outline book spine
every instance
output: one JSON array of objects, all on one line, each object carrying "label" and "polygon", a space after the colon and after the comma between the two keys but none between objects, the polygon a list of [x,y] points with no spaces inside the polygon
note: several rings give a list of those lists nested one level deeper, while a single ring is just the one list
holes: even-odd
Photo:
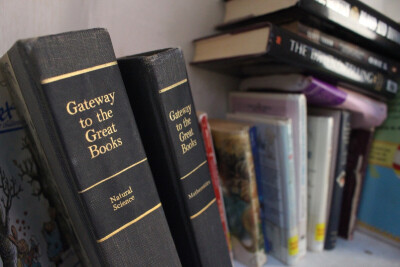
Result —
[{"label": "book spine", "polygon": [[299,22],[294,22],[286,25],[282,25],[282,27],[299,35],[315,43],[326,47],[337,53],[340,53],[358,62],[362,65],[369,65],[387,73],[390,75],[399,75],[400,65],[389,59],[381,55],[376,54],[351,43],[342,40],[331,35],[325,33],[315,28],[306,25]]},{"label": "book spine", "polygon": [[189,84],[184,59],[182,53],[179,49],[165,49],[144,54],[120,59],[119,64],[130,100],[134,104],[133,109],[154,176],[158,191],[166,212],[167,219],[183,266],[230,266],[231,264],[212,185],[203,143]]},{"label": "book spine", "polygon": [[327,199],[329,180],[329,169],[332,146],[332,141],[333,119],[329,117],[324,117],[308,116],[308,154],[309,158],[308,171],[308,215],[307,246],[310,251],[322,251],[325,237],[326,218],[327,208]]},{"label": "book spine", "polygon": [[400,55],[397,51],[400,45],[400,26],[394,21],[384,16],[360,1],[352,0],[343,0],[339,2],[322,1],[314,0],[310,1],[304,0],[300,0],[298,4],[299,7],[321,19],[326,23],[330,23],[330,26],[323,26],[332,29],[332,24],[336,25],[335,30],[336,34],[340,34],[350,39],[350,36],[354,36],[354,32],[365,41],[359,43],[377,50],[388,50],[384,53],[390,53],[400,59]]},{"label": "book spine", "polygon": [[331,206],[327,208],[329,208],[329,215],[328,219],[324,249],[329,250],[333,249],[335,247],[337,238],[341,207],[342,203],[343,189],[345,184],[346,170],[346,165],[348,148],[350,132],[350,113],[343,111],[341,114],[341,119],[340,123],[337,158],[336,162],[333,188]]},{"label": "book spine", "polygon": [[94,266],[126,266],[133,262],[139,265],[145,265],[150,262],[172,266],[179,265],[179,260],[173,244],[147,161],[130,107],[116,61],[108,33],[102,29],[93,29],[19,41],[9,52],[8,73],[13,72],[13,94],[34,138],[36,147],[44,161],[48,163],[49,171],[56,183],[63,202],[66,206],[77,233]]},{"label": "book spine", "polygon": [[206,113],[199,114],[199,121],[206,151],[207,160],[210,172],[211,180],[212,182],[221,220],[228,248],[232,260],[233,260],[232,245],[230,239],[229,230],[227,222],[226,214],[220,181],[217,165],[214,147],[212,139],[211,131]]},{"label": "book spine", "polygon": [[253,154],[250,141],[250,127],[246,127],[240,131],[234,131],[230,132],[217,130],[211,124],[211,128],[218,160],[219,169],[221,174],[228,220],[235,259],[246,266],[259,267],[263,266],[266,262],[260,218],[260,203],[258,197],[257,186]]},{"label": "book spine", "polygon": [[330,53],[328,49],[313,43],[295,34],[275,26],[271,26],[270,40],[267,53],[280,61],[283,61],[293,65],[298,65],[306,70],[322,76],[326,81],[335,83],[340,82],[351,84],[353,89],[359,90],[363,93],[379,98],[389,98],[395,96],[398,90],[398,83],[388,75],[377,71],[373,68],[369,66],[362,66],[342,56]]}]

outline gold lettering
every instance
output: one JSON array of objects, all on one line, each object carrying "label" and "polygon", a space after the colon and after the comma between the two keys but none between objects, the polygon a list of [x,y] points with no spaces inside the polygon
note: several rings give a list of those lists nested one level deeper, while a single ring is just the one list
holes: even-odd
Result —
[{"label": "gold lettering", "polygon": [[[67,112],[71,115],[75,115],[77,113],[76,102],[74,101],[70,101],[69,103],[68,101],[66,108]],[[73,105],[72,107],[70,106]]]}]

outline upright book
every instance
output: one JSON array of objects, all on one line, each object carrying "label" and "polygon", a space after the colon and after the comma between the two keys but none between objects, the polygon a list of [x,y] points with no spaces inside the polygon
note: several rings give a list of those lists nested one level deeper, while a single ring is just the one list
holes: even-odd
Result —
[{"label": "upright book", "polygon": [[291,119],[255,114],[238,113],[232,114],[227,114],[227,118],[230,119],[254,123],[256,130],[256,148],[254,151],[259,154],[255,158],[255,164],[259,166],[259,173],[257,176],[257,185],[261,210],[263,231],[267,250],[270,254],[287,264],[292,265],[298,261],[298,225],[297,220],[295,176],[294,165],[292,129]]},{"label": "upright book", "polygon": [[49,186],[46,182],[41,170],[33,157],[32,146],[28,139],[24,123],[19,117],[15,106],[8,92],[7,84],[0,70],[0,142],[1,146],[0,155],[0,199],[4,200],[0,203],[1,210],[0,229],[0,266],[58,266],[62,267],[71,266],[81,266],[85,261],[84,259],[80,262],[77,256],[79,248],[75,245],[75,252],[73,245],[77,243],[73,232],[68,222],[62,221],[63,217],[57,209],[52,196],[45,188]]},{"label": "upright book", "polygon": [[400,97],[397,97],[389,102],[389,107],[388,118],[381,127],[376,129],[368,162],[368,169],[365,178],[358,216],[358,224],[359,228],[396,246],[400,247],[400,169]]},{"label": "upright book", "polygon": [[42,164],[56,187],[79,239],[82,249],[88,256],[93,266],[155,265],[176,266],[180,263],[164,214],[130,106],[117,64],[109,35],[105,29],[91,29],[18,41],[2,59],[1,66],[6,75],[18,109],[29,126],[29,130]]},{"label": "upright book", "polygon": [[225,73],[236,75],[243,77],[250,76],[258,76],[276,73],[302,73],[314,75],[334,85],[341,84],[352,89],[377,98],[387,99],[396,95],[399,85],[395,77],[371,65],[362,65],[340,53],[334,53],[328,48],[313,42],[296,34],[268,23],[247,27],[195,40],[195,51],[192,64],[197,66]]},{"label": "upright book", "polygon": [[308,129],[308,206],[307,245],[309,250],[314,251],[322,251],[324,246],[326,224],[328,208],[328,199],[329,177],[332,153],[333,117],[315,116],[309,115],[307,123]]},{"label": "upright book", "polygon": [[307,121],[306,100],[303,94],[289,94],[267,93],[254,93],[232,92],[229,96],[229,104],[231,112],[236,113],[241,112],[277,116],[288,118],[292,120],[294,161],[295,167],[296,201],[299,241],[299,257],[305,256],[307,244],[306,234],[307,220],[307,133]]},{"label": "upright book", "polygon": [[327,32],[338,36],[351,42],[355,42],[365,47],[398,59],[400,59],[400,27],[396,22],[358,0],[343,0],[337,1],[315,0],[283,0],[279,1],[269,0],[257,0],[249,2],[245,0],[228,1],[225,5],[226,9],[224,23],[216,27],[220,30],[225,30],[245,25],[257,23],[264,21],[270,21],[276,23],[286,23],[295,20],[299,20],[307,24],[320,28]]},{"label": "upright book", "polygon": [[186,71],[185,62],[181,50],[172,48],[122,58],[118,60],[121,71],[138,125],[143,142],[166,215],[183,266],[232,266],[230,259],[211,180],[202,137],[197,118]]},{"label": "upright book", "polygon": [[253,152],[256,145],[256,129],[252,124],[236,122],[225,120],[210,119],[210,123],[216,151],[223,188],[229,226],[231,234],[232,246],[235,259],[246,266],[255,267],[260,267],[264,265],[266,261],[266,256],[260,218],[260,207],[257,183],[256,180],[256,167],[254,159],[256,155]]}]

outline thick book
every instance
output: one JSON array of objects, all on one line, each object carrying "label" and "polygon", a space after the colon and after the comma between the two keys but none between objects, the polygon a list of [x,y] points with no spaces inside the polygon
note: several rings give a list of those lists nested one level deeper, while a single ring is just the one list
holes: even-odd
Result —
[{"label": "thick book", "polygon": [[229,101],[230,111],[234,113],[241,112],[283,117],[291,119],[292,123],[294,160],[295,168],[296,200],[299,240],[299,258],[303,257],[306,253],[307,241],[306,237],[307,217],[307,121],[306,100],[303,94],[258,93],[236,92],[231,92],[229,96]]},{"label": "thick book", "polygon": [[396,246],[400,247],[400,169],[400,98],[397,97],[389,102],[389,107],[388,118],[381,127],[377,127],[373,140],[371,150],[368,161],[368,167],[363,187],[362,196],[360,202],[360,208],[358,214],[358,228]]},{"label": "thick book", "polygon": [[240,82],[239,89],[243,91],[283,91],[292,93],[297,92],[303,93],[307,99],[307,103],[314,106],[327,107],[347,110],[351,112],[351,128],[369,129],[381,125],[387,116],[387,103],[376,100],[356,92],[352,91],[340,86],[335,86],[318,79],[312,76],[308,76],[292,73],[294,74],[282,74],[263,76],[251,77],[244,79]]},{"label": "thick book", "polygon": [[351,42],[346,41],[338,38],[332,35],[327,34],[314,27],[308,26],[298,21],[293,22],[281,25],[283,28],[293,32],[302,36],[313,42],[327,47],[331,49],[331,51],[341,53],[346,56],[355,60],[361,64],[365,64],[373,66],[383,71],[398,77],[400,73],[400,64],[396,61],[380,54],[375,53],[365,49]]},{"label": "thick book", "polygon": [[342,204],[338,231],[338,235],[346,239],[352,239],[356,225],[357,215],[362,188],[368,164],[368,158],[370,151],[374,133],[374,129],[366,130],[357,129],[351,131],[348,148],[348,153],[346,167],[346,172],[345,185],[343,191]]},{"label": "thick book", "polygon": [[283,0],[279,1],[269,0],[255,0],[250,2],[245,0],[235,0],[226,3],[224,23],[218,26],[217,29],[224,30],[265,21],[277,23],[286,23],[295,20],[299,20],[304,23],[321,29],[332,35],[339,36],[344,39],[358,44],[364,47],[386,55],[400,59],[400,27],[398,23],[387,17],[365,4],[357,0],[344,0],[336,1],[314,0]]},{"label": "thick book", "polygon": [[103,29],[90,29],[53,35],[18,41],[2,59],[2,68],[6,74],[17,107],[29,127],[30,135],[34,142],[39,160],[58,190],[59,195],[66,208],[81,245],[93,266],[126,266],[133,263],[139,265],[154,265],[179,266],[180,262],[169,230],[137,128],[118,67],[108,32]]},{"label": "thick book", "polygon": [[350,88],[380,99],[387,99],[395,96],[399,89],[399,85],[396,79],[387,73],[369,65],[360,65],[356,61],[345,56],[340,53],[332,53],[329,48],[320,45],[289,31],[272,24],[267,23],[246,28],[243,28],[194,40],[195,50],[192,64],[204,68],[242,77],[281,73],[301,73],[313,75],[335,85],[340,84],[345,85]]},{"label": "thick book", "polygon": [[336,243],[340,214],[343,189],[345,182],[347,153],[350,131],[350,113],[344,110],[338,110],[323,108],[310,108],[308,114],[332,117],[333,121],[332,148],[332,152],[328,190],[327,208],[328,210],[326,219],[327,221],[325,231],[326,229],[324,249],[333,249]]},{"label": "thick book", "polygon": [[208,122],[208,117],[207,113],[198,111],[197,114],[202,135],[204,143],[211,179],[215,194],[221,221],[227,243],[228,249],[232,260],[233,260],[232,247],[229,234],[229,230],[224,203],[221,184],[217,165],[215,151],[212,138],[210,126]]},{"label": "thick book", "polygon": [[26,263],[30,266],[82,266],[80,261],[75,252],[80,249],[76,245],[76,238],[68,222],[61,221],[63,218],[52,199],[51,192],[46,190],[48,185],[42,175],[42,171],[36,163],[33,155],[32,146],[28,138],[24,122],[20,119],[15,106],[8,92],[7,84],[0,70],[0,142],[1,146],[0,155],[0,193],[2,216],[0,220],[0,266],[27,266]]},{"label": "thick book", "polygon": [[254,159],[256,155],[253,153],[256,139],[256,129],[252,124],[235,122],[224,120],[210,119],[210,124],[215,145],[217,160],[223,188],[225,204],[226,208],[234,256],[235,260],[247,266],[254,267],[260,267],[264,265],[267,259],[265,254],[263,234],[261,226],[260,207],[256,177],[256,167]]},{"label": "thick book", "polygon": [[280,117],[242,113],[228,113],[226,118],[238,121],[246,121],[254,124],[256,128],[256,141],[257,149],[255,150],[258,154],[255,160],[258,160],[260,174],[256,176],[261,210],[263,231],[267,252],[286,264],[293,265],[298,261],[298,230],[296,202],[296,193],[293,148],[292,125],[291,119]]},{"label": "thick book", "polygon": [[333,119],[331,117],[308,115],[307,128],[308,126],[308,192],[308,205],[307,246],[310,251],[322,251],[324,246],[326,223],[328,208],[327,206],[328,200],[329,176],[332,150]]},{"label": "thick book", "polygon": [[195,110],[183,55],[179,48],[170,48],[121,58],[118,62],[138,126],[154,177],[155,181],[181,261],[184,266],[232,266],[223,230],[212,184],[202,137]]}]

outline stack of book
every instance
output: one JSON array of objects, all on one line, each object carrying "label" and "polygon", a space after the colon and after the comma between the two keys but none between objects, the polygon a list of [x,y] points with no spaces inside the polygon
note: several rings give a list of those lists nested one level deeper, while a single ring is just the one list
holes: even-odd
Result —
[{"label": "stack of book", "polygon": [[[399,135],[396,102],[389,105],[390,122],[384,122],[388,114],[388,101],[396,98],[400,83],[400,25],[359,1],[351,0],[336,1],[302,0],[275,1],[270,0],[226,0],[224,22],[216,27],[219,33],[194,40],[195,51],[191,65],[241,78],[238,92],[229,93],[229,112],[224,120],[210,120],[219,170],[234,258],[246,266],[263,266],[261,253],[269,253],[286,264],[294,264],[304,257],[307,251],[319,251],[333,249],[338,235],[351,240],[357,221],[357,213],[370,150],[372,145],[371,165],[368,176],[375,177],[387,172],[380,170],[381,166],[394,169],[393,178],[399,173],[399,142],[393,135]],[[394,192],[400,185],[394,178],[390,181],[381,182],[380,189],[376,189],[374,179],[367,179],[360,211],[360,225],[384,234],[394,240],[400,241],[399,224],[393,222],[400,217],[397,213],[384,223],[374,217],[374,210],[379,210],[374,194],[384,194],[384,189],[393,186],[393,192],[378,203],[390,203],[392,209],[399,199]],[[378,141],[373,142],[376,127]],[[379,134],[385,129],[393,132]],[[263,239],[264,247],[259,247]],[[254,199],[257,192],[258,202]]]}]

